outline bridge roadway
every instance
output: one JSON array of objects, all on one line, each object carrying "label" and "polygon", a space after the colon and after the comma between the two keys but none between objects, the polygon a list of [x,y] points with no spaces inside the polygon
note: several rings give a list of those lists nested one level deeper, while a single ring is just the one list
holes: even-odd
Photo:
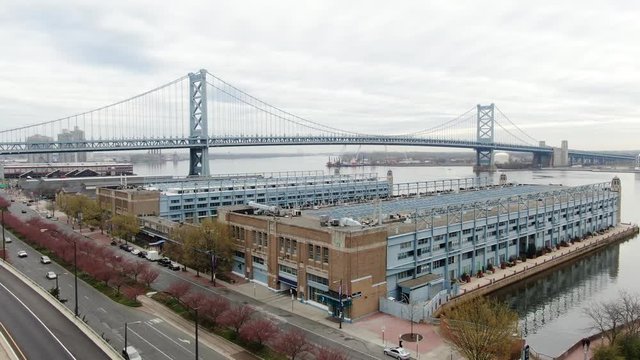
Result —
[{"label": "bridge roadway", "polygon": [[[116,303],[83,281],[79,279],[79,312],[93,330],[108,340],[111,345],[120,353],[124,345],[124,322],[139,322],[128,326],[128,344],[138,348],[143,359],[173,360],[190,359],[195,358],[195,350],[193,333],[186,333],[159,318],[133,308]],[[58,279],[61,297],[69,300],[64,305],[72,311],[74,306],[74,274],[54,262],[46,265],[40,263],[40,254],[28,245],[7,232],[13,241],[6,245],[8,253],[15,268],[46,289],[50,289],[55,286],[55,280],[49,280],[45,278],[46,271],[53,271],[59,274]],[[224,360],[228,358],[201,342],[199,346],[199,355],[201,359]],[[31,208],[16,201],[8,209],[15,215],[25,219],[35,215]],[[18,258],[16,253],[20,250],[25,250],[29,255],[25,258]],[[14,331],[14,326],[4,323],[10,332]],[[93,359],[95,358],[82,355],[77,359]],[[47,359],[49,358],[35,356],[28,359]],[[4,322],[2,316],[4,312],[0,310],[0,322]],[[26,214],[21,213],[22,208],[26,210]],[[4,301],[4,309],[9,308]],[[81,352],[71,352],[75,354],[84,354]],[[59,223],[63,228],[67,225]]]},{"label": "bridge roadway", "polygon": [[42,359],[52,360],[57,359],[111,359],[104,352],[67,318],[48,302],[21,280],[5,269],[0,267],[0,303],[3,309],[0,313],[0,321],[5,327],[19,348],[17,355],[21,358],[37,360]]},{"label": "bridge roadway", "polygon": [[[551,156],[554,148],[547,146],[543,147],[502,143],[491,143],[472,141],[438,139],[407,136],[349,135],[336,134],[335,136],[236,136],[212,137],[207,139],[191,138],[151,138],[73,141],[67,142],[8,142],[0,143],[0,155],[14,155],[18,154],[111,151],[190,148],[217,147],[279,146],[328,145],[382,145],[441,147],[534,153]],[[634,161],[636,155],[614,154],[568,149],[568,155],[614,160]]]}]

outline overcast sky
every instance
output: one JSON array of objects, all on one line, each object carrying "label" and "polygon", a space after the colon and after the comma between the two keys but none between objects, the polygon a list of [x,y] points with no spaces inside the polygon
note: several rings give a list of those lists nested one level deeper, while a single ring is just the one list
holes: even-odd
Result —
[{"label": "overcast sky", "polygon": [[529,2],[501,1],[334,1],[201,1],[55,1],[0,0],[0,130],[47,120],[95,108],[137,94],[201,68],[205,69],[266,102],[320,123],[363,132],[409,132],[427,128],[460,115],[477,104],[494,103],[532,137],[556,146],[566,138],[571,148],[598,150],[640,150],[640,1],[541,1]]}]

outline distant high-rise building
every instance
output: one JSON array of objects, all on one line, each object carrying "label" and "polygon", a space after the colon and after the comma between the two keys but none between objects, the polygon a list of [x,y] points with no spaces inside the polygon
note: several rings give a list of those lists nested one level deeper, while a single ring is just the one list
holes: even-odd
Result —
[{"label": "distant high-rise building", "polygon": [[[34,134],[36,135],[29,136],[26,140],[28,148],[32,148],[37,147],[36,143],[48,142],[52,142],[53,138],[44,135]],[[27,157],[29,163],[47,163],[51,162],[51,153],[40,153],[38,154],[28,154]]]},{"label": "distant high-rise building", "polygon": [[[73,130],[63,129],[62,133],[58,134],[58,142],[66,142],[81,141],[85,140],[85,136],[84,131],[75,126]],[[58,153],[58,162],[87,162],[87,152],[66,152],[64,153]],[[61,149],[62,148],[71,146],[66,144],[60,144]]]}]

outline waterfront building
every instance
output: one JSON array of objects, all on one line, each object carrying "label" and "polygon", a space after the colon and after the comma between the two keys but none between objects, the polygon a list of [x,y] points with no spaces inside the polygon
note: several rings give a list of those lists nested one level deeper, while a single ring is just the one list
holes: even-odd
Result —
[{"label": "waterfront building", "polygon": [[259,174],[241,174],[221,175],[203,178],[190,178],[153,182],[143,186],[147,190],[159,192],[159,216],[173,221],[184,222],[197,222],[203,219],[216,216],[219,207],[243,204],[253,202],[286,208],[300,208],[390,197],[391,185],[384,179],[379,179],[377,174],[327,175],[320,171],[306,171],[304,172],[286,172]]},{"label": "waterfront building", "polygon": [[354,319],[379,310],[380,299],[394,299],[409,303],[425,302],[442,291],[450,291],[452,282],[465,274],[472,275],[524,256],[539,254],[561,244],[614,226],[620,222],[620,181],[615,177],[612,182],[572,187],[556,185],[531,185],[509,184],[502,178],[499,185],[461,188],[451,191],[440,191],[428,196],[406,196],[380,201],[334,206],[289,213],[253,206],[221,207],[219,218],[230,226],[236,244],[233,271],[277,291],[294,291],[299,299],[325,309],[334,315]]}]

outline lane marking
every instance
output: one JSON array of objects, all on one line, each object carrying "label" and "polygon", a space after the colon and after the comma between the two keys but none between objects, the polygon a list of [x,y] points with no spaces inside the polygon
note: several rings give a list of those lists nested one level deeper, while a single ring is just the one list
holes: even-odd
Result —
[{"label": "lane marking", "polygon": [[31,314],[45,329],[56,341],[65,351],[71,358],[75,360],[76,359],[73,355],[62,343],[52,332],[41,320],[41,319],[34,314],[32,310],[28,307],[12,292],[3,284],[1,282],[0,285],[3,288],[12,296]]},{"label": "lane marking", "polygon": [[9,346],[15,358],[19,358],[15,351],[16,349],[20,354],[20,358],[24,360],[28,359],[27,358],[22,351],[15,341],[14,339],[6,328],[1,322],[0,324],[0,328],[1,326],[3,330],[3,334],[7,336],[9,341],[11,342],[10,346]]},{"label": "lane marking", "polygon": [[104,308],[100,307],[98,307],[97,310],[98,310],[106,314],[107,314],[107,312]]},{"label": "lane marking", "polygon": [[154,345],[145,339],[139,334],[133,330],[129,328],[128,331],[134,334],[140,338],[143,341],[149,345],[157,351],[169,359],[174,360],[174,359],[165,353],[163,352]]},{"label": "lane marking", "polygon": [[187,344],[191,344],[191,341],[187,339],[184,339],[178,338],[179,341]]},{"label": "lane marking", "polygon": [[190,350],[186,348],[182,345],[177,342],[170,337],[154,327],[152,325],[148,324],[147,324],[150,328],[154,330],[163,336],[168,339],[175,344],[183,349],[190,354],[194,355],[193,354]]}]

